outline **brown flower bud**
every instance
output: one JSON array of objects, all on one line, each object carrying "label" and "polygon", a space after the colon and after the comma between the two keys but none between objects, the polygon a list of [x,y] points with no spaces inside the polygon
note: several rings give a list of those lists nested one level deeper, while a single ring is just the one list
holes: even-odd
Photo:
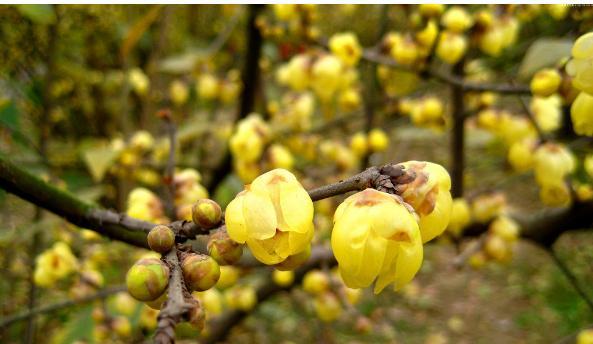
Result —
[{"label": "brown flower bud", "polygon": [[198,291],[204,291],[209,289],[215,285],[220,276],[220,268],[217,262],[210,256],[199,254],[190,254],[183,259],[182,264],[182,272],[187,285],[191,290]]},{"label": "brown flower bud", "polygon": [[226,230],[218,230],[210,236],[207,247],[209,255],[221,265],[232,265],[239,261],[243,252],[243,246],[230,238]]},{"label": "brown flower bud", "polygon": [[215,227],[221,222],[222,216],[222,211],[219,205],[215,201],[208,199],[201,199],[196,202],[192,208],[192,218],[194,223],[205,229],[210,229]]},{"label": "brown flower bud", "polygon": [[196,303],[194,307],[189,311],[189,316],[188,314],[190,324],[192,325],[199,330],[202,330],[205,326],[205,313],[203,309],[199,303]]},{"label": "brown flower bud", "polygon": [[150,248],[154,251],[161,253],[165,253],[171,250],[175,242],[175,235],[173,231],[169,227],[162,225],[158,225],[152,228],[147,237],[148,244]]}]

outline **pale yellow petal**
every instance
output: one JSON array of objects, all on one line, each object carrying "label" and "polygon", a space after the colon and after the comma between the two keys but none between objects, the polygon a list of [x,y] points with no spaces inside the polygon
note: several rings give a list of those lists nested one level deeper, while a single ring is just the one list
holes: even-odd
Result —
[{"label": "pale yellow petal", "polygon": [[277,220],[274,206],[269,197],[265,194],[252,189],[245,193],[243,204],[243,212],[248,236],[257,240],[263,240],[271,238],[275,235],[277,226]]},{"label": "pale yellow petal", "polygon": [[244,193],[239,193],[228,205],[225,211],[225,223],[228,233],[232,240],[241,243],[245,243],[247,237],[247,233],[244,215],[243,210]]}]

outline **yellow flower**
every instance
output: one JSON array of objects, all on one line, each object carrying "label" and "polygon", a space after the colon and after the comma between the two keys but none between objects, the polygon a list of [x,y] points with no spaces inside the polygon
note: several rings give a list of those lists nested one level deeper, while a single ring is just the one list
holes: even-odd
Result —
[{"label": "yellow flower", "polygon": [[441,15],[444,11],[445,7],[443,4],[419,4],[419,5],[418,9],[421,15],[428,17]]},{"label": "yellow flower", "polygon": [[540,190],[539,196],[542,203],[548,206],[557,207],[568,206],[571,202],[571,197],[570,190],[568,186],[564,181],[560,180],[555,182],[547,182],[541,185]]},{"label": "yellow flower", "polygon": [[276,169],[259,176],[239,194],[227,207],[225,217],[227,229],[230,237],[240,243],[246,243],[255,257],[262,262],[269,265],[280,263],[289,256],[305,250],[311,241],[313,234],[313,204],[308,194],[291,172],[281,169]]},{"label": "yellow flower", "polygon": [[452,203],[452,208],[450,220],[448,225],[447,230],[453,234],[453,235],[458,236],[466,226],[470,223],[471,219],[471,214],[469,206],[467,202],[464,198],[455,198]]},{"label": "yellow flower", "polygon": [[554,131],[560,128],[562,116],[562,100],[560,96],[556,95],[554,95],[547,97],[539,97],[537,96],[532,98],[531,106],[531,110],[533,113],[536,121],[543,132],[549,132]]},{"label": "yellow flower", "polygon": [[593,329],[584,329],[579,332],[577,337],[576,340],[576,344],[593,344]]},{"label": "yellow flower", "polygon": [[404,38],[398,35],[398,38],[393,44],[390,51],[391,55],[399,64],[407,66],[412,65],[416,61],[419,54],[418,48],[415,42],[409,37]]},{"label": "yellow flower", "polygon": [[338,57],[346,66],[355,66],[358,62],[360,58],[362,53],[362,49],[355,34],[351,32],[347,32],[345,33],[338,33],[332,36],[329,41],[329,47],[332,53]]},{"label": "yellow flower", "polygon": [[423,48],[431,48],[435,41],[438,34],[438,27],[434,20],[430,20],[424,29],[416,33],[416,39]]},{"label": "yellow flower", "polygon": [[366,189],[347,198],[337,209],[334,215],[334,226],[331,238],[331,245],[339,267],[340,274],[347,287],[354,288],[363,288],[367,287],[376,280],[374,291],[379,294],[388,284],[395,283],[397,288],[401,288],[413,278],[419,269],[422,262],[423,252],[421,236],[415,217],[408,209],[393,196],[373,189]]},{"label": "yellow flower", "polygon": [[324,102],[328,102],[334,94],[340,85],[342,74],[342,64],[339,58],[332,55],[326,55],[319,58],[312,67],[312,73],[311,86],[316,95]]},{"label": "yellow flower", "polygon": [[218,96],[220,87],[218,79],[214,75],[210,74],[203,74],[198,78],[197,83],[197,94],[200,99],[206,100],[210,100],[214,99]]},{"label": "yellow flower", "polygon": [[547,97],[551,95],[557,91],[560,84],[562,80],[561,76],[557,70],[549,68],[543,69],[537,72],[533,77],[530,84],[531,91],[534,95],[542,97]]},{"label": "yellow flower", "polygon": [[280,67],[277,71],[276,78],[280,84],[288,86],[296,91],[301,91],[306,89],[309,85],[311,81],[310,72],[310,61],[309,57],[303,54],[293,56],[288,63]]},{"label": "yellow flower", "polygon": [[473,200],[472,205],[472,212],[473,218],[477,221],[481,223],[485,223],[501,213],[504,208],[506,204],[506,199],[503,193],[494,193],[492,194],[480,195]]},{"label": "yellow flower", "polygon": [[138,95],[143,96],[147,94],[150,86],[150,81],[146,74],[139,68],[136,67],[129,71],[128,77],[128,81],[134,90]]},{"label": "yellow flower", "polygon": [[294,279],[294,272],[292,271],[286,271],[274,270],[272,276],[274,282],[278,285],[282,287],[288,286],[292,284]]},{"label": "yellow flower", "polygon": [[351,138],[350,143],[350,147],[351,149],[354,153],[355,154],[360,157],[364,156],[367,153],[368,149],[368,145],[367,138],[364,132],[356,132]]},{"label": "yellow flower", "polygon": [[508,242],[512,242],[517,241],[519,236],[520,228],[519,224],[511,218],[504,215],[499,216],[490,224],[489,229],[493,234],[498,236],[504,240]]},{"label": "yellow flower", "polygon": [[566,70],[569,75],[573,77],[572,83],[574,87],[591,95],[593,95],[593,32],[586,33],[577,39],[572,48],[572,55],[573,59],[566,65]]},{"label": "yellow flower", "polygon": [[282,145],[278,144],[274,144],[269,147],[268,153],[271,167],[273,168],[281,168],[289,170],[293,168],[294,163],[294,159],[291,153],[287,148]]},{"label": "yellow flower", "polygon": [[536,182],[540,185],[545,185],[547,184],[554,185],[562,182],[565,176],[573,172],[575,168],[575,160],[571,152],[564,145],[552,143],[546,143],[541,145],[536,149],[534,157],[534,166]]},{"label": "yellow flower", "polygon": [[278,19],[283,21],[287,21],[294,18],[298,15],[297,8],[298,7],[294,4],[273,4],[272,7],[274,14]]},{"label": "yellow flower", "polygon": [[536,145],[534,140],[526,139],[525,140],[519,141],[512,144],[509,149],[507,159],[514,170],[520,172],[524,172],[530,170],[533,166],[533,153]]},{"label": "yellow flower", "polygon": [[78,262],[76,258],[72,253],[69,246],[63,242],[56,242],[52,247],[39,255],[36,259],[36,265],[34,273],[34,280],[36,284],[45,287],[50,287],[57,281],[65,277],[77,269],[78,265]]},{"label": "yellow flower", "polygon": [[580,92],[574,101],[571,107],[571,116],[574,129],[576,133],[580,135],[593,136],[593,95],[589,94],[585,92]]},{"label": "yellow flower", "polygon": [[386,150],[389,144],[389,139],[387,135],[383,130],[378,128],[374,128],[369,132],[368,139],[368,144],[371,151],[376,152],[381,152]]},{"label": "yellow flower", "polygon": [[465,9],[459,6],[453,6],[447,10],[444,14],[441,19],[441,24],[449,30],[453,32],[461,33],[465,31],[473,25],[473,20],[471,16],[470,16]]},{"label": "yellow flower", "polygon": [[410,161],[399,164],[407,170],[415,173],[416,177],[411,183],[398,185],[398,188],[404,201],[413,207],[419,217],[419,226],[421,233],[423,242],[426,242],[441,234],[447,226],[450,219],[452,204],[452,198],[450,193],[451,183],[450,177],[447,171],[441,166],[437,164],[429,162]]},{"label": "yellow flower", "polygon": [[462,34],[457,33],[448,31],[443,31],[440,36],[436,50],[437,56],[442,60],[450,64],[455,64],[464,56],[467,49],[467,38]]},{"label": "yellow flower", "polygon": [[329,292],[318,296],[314,299],[314,307],[316,312],[319,319],[325,322],[330,322],[336,320],[342,313],[342,307],[339,301],[335,295]]},{"label": "yellow flower", "polygon": [[170,97],[173,103],[178,106],[183,105],[187,100],[189,96],[189,91],[187,87],[183,81],[179,80],[174,80],[171,84],[169,90]]}]

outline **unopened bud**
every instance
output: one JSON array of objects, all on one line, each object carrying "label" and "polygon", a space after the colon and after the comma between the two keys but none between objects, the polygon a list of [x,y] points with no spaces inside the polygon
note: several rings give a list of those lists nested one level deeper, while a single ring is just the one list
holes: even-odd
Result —
[{"label": "unopened bud", "polygon": [[210,229],[215,227],[221,222],[222,216],[222,211],[219,205],[215,201],[208,199],[199,199],[192,209],[192,218],[194,223],[205,229]]},{"label": "unopened bud", "polygon": [[163,263],[160,260],[152,258],[146,258],[138,261],[131,267],[126,276],[126,285],[131,296],[140,301],[152,301],[161,296],[168,284],[169,278],[169,268]]},{"label": "unopened bud", "polygon": [[232,265],[239,261],[243,252],[243,246],[230,238],[226,230],[219,230],[210,236],[210,240],[208,242],[207,247],[209,255],[219,263],[219,265]]},{"label": "unopened bud", "polygon": [[199,254],[189,254],[182,262],[182,269],[184,278],[189,288],[194,291],[204,291],[209,289],[215,285],[220,276],[220,268],[217,262],[210,256]]},{"label": "unopened bud", "polygon": [[169,227],[162,225],[157,225],[150,231],[147,237],[148,244],[150,248],[154,251],[161,253],[165,253],[171,250],[175,242],[175,235],[173,231]]}]

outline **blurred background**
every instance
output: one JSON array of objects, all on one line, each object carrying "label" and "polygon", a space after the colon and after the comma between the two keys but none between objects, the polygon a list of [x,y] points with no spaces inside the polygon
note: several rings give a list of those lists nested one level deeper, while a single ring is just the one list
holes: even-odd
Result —
[{"label": "blurred background", "polygon": [[[411,160],[434,161],[453,170],[454,197],[464,197],[470,203],[480,194],[504,195],[504,208],[527,215],[547,207],[531,172],[519,171],[506,154],[518,135],[535,135],[536,129],[562,142],[578,142],[570,147],[578,157],[591,152],[591,140],[576,137],[570,126],[569,109],[575,92],[568,84],[540,106],[529,96],[529,82],[536,71],[550,67],[563,71],[574,40],[593,26],[593,11],[587,6],[545,5],[471,5],[463,7],[399,5],[0,5],[0,155],[84,200],[148,221],[160,222],[191,217],[191,204],[198,198],[211,197],[224,206],[257,175],[274,168],[286,168],[298,175],[306,189],[333,182],[357,173],[368,166]],[[459,255],[476,240],[454,230],[425,246],[423,267],[413,282],[398,293],[389,288],[379,295],[363,289],[359,300],[344,305],[326,322],[309,295],[299,287],[280,293],[255,308],[233,304],[233,287],[254,288],[273,270],[261,267],[229,268],[230,283],[202,296],[209,318],[236,306],[253,312],[227,336],[228,342],[263,343],[571,343],[579,330],[593,323],[592,312],[546,250],[530,241],[519,241],[501,261],[478,255],[459,264]],[[147,251],[79,228],[0,189],[0,267],[0,342],[72,343],[149,342],[158,312],[130,298],[123,285],[127,268]],[[587,294],[593,296],[593,236],[585,231],[565,233],[553,247]],[[176,185],[183,191],[174,195],[175,211],[167,209],[162,179],[169,155],[170,135],[162,114],[169,113],[175,126]],[[327,245],[337,198],[316,204],[316,244]],[[461,92],[443,76],[485,85],[501,85],[518,91],[502,95],[489,89]],[[504,113],[517,121],[512,130],[500,132],[486,126],[488,115]],[[177,327],[179,342],[192,342],[201,335],[185,323]],[[40,271],[42,255],[57,255],[51,279]],[[51,307],[32,317],[26,310],[47,305]],[[456,145],[455,128],[461,128],[462,148]],[[448,20],[443,19],[450,8],[462,9]],[[347,32],[355,36],[332,40],[335,34]],[[534,124],[524,116],[531,109]]]}]

